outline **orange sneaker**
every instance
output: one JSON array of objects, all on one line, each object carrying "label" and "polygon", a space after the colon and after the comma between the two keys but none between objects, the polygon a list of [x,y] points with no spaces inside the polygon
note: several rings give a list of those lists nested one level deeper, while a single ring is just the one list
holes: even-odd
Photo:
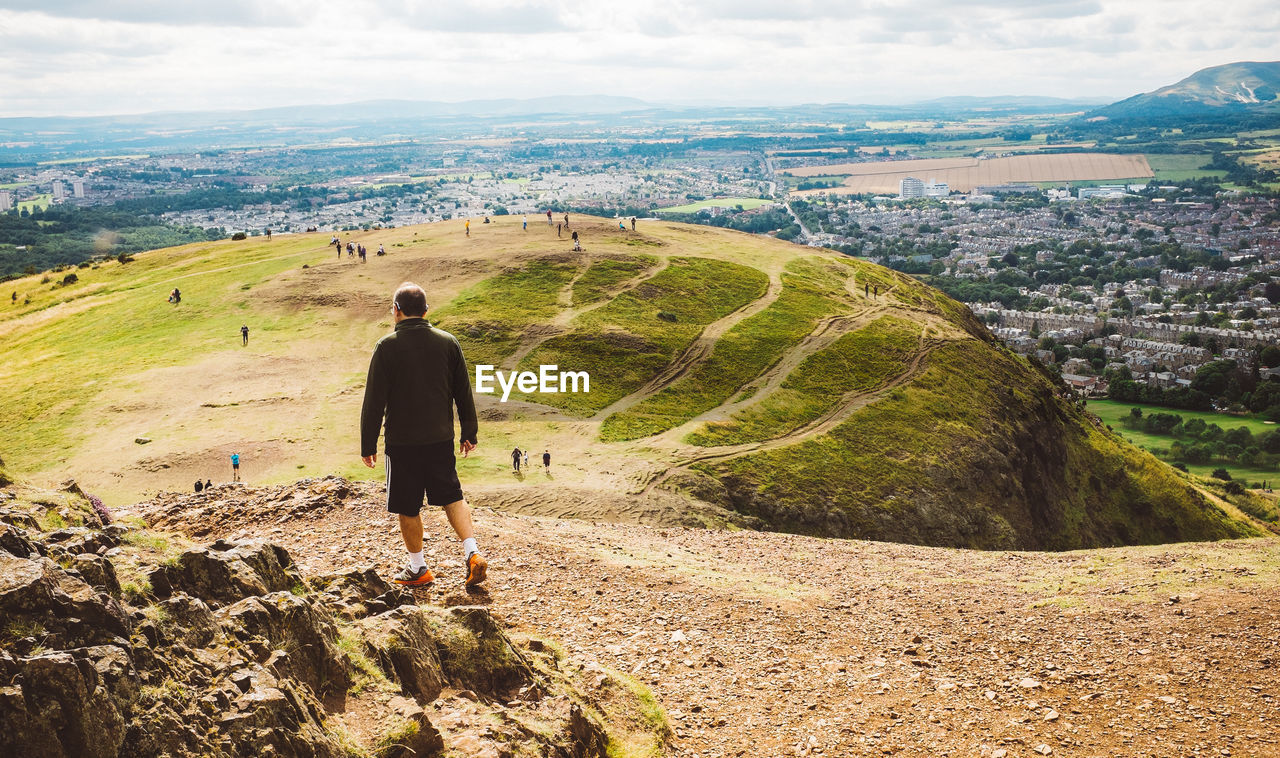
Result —
[{"label": "orange sneaker", "polygon": [[485,581],[487,569],[487,561],[477,552],[471,555],[467,560],[468,574],[465,582],[465,586],[470,587],[476,586]]},{"label": "orange sneaker", "polygon": [[411,567],[407,567],[394,577],[393,581],[403,586],[420,587],[429,585],[434,582],[434,576],[430,570],[426,566],[416,570]]}]

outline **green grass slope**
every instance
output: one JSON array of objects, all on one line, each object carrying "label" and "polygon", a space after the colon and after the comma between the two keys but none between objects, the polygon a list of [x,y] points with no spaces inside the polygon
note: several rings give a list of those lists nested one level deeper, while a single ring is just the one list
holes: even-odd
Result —
[{"label": "green grass slope", "polygon": [[735,507],[777,528],[800,532],[936,545],[987,548],[1072,549],[1082,547],[1238,537],[1258,534],[1256,527],[1229,516],[1156,459],[1095,427],[1022,359],[978,341],[957,342],[933,351],[920,378],[854,415],[828,435],[779,449],[697,467],[723,482]]},{"label": "green grass slope", "polygon": [[[913,278],[837,254],[731,231],[657,221],[622,231],[608,219],[574,218],[585,250],[545,229],[502,218],[464,233],[462,220],[343,236],[389,253],[362,263],[334,253],[327,233],[188,245],[85,268],[64,286],[62,274],[16,279],[0,313],[0,445],[7,473],[39,485],[72,477],[113,506],[133,502],[156,490],[187,489],[196,478],[228,481],[230,454],[240,453],[242,476],[258,485],[328,474],[380,480],[384,472],[360,465],[357,426],[371,346],[391,328],[390,295],[406,279],[427,288],[431,320],[457,335],[470,362],[533,370],[546,363],[591,374],[589,393],[477,394],[481,446],[458,466],[467,491],[477,502],[539,514],[669,523],[715,510],[664,490],[681,489],[722,508],[708,522],[740,521],[780,530],[955,546],[1065,548],[1251,535],[1278,514],[1262,495],[1220,497],[1091,422],[1026,362],[1002,350],[966,308]],[[513,473],[507,453],[512,447],[553,452],[553,470]],[[184,291],[180,306],[165,301],[174,286]],[[249,345],[241,345],[240,325],[250,326]]]}]

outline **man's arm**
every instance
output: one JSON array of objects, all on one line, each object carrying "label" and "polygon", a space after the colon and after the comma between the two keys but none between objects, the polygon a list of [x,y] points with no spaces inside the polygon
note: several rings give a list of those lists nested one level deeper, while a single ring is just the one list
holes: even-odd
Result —
[{"label": "man's arm", "polygon": [[[368,373],[362,408],[360,425],[361,431],[361,454],[363,458],[376,460],[377,443],[387,403],[388,379],[380,345],[372,356]],[[367,465],[372,465],[371,461],[366,461]]]},{"label": "man's arm", "polygon": [[467,366],[460,346],[455,339],[454,343],[456,354],[455,364],[453,368],[452,386],[454,402],[457,408],[461,430],[460,437],[460,442],[469,442],[473,447],[477,442],[478,424]]}]

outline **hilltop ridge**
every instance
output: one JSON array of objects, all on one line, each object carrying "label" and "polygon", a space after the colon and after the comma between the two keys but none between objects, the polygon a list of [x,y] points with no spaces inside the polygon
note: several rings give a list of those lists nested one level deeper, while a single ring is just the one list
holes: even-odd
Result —
[{"label": "hilltop ridge", "polygon": [[1280,108],[1277,94],[1280,90],[1280,61],[1266,62],[1236,62],[1202,69],[1173,84],[1116,102],[1094,111],[1088,115],[1117,119],[1163,119],[1175,116],[1188,117],[1214,117],[1256,111],[1274,112]]},{"label": "hilltop ridge", "polygon": [[[18,413],[21,423],[0,430],[0,446],[14,471],[55,479],[73,473],[90,489],[118,502],[229,475],[227,457],[238,451],[246,478],[267,483],[334,473],[356,478],[380,475],[358,465],[355,424],[370,347],[389,327],[388,298],[398,282],[414,279],[428,288],[432,322],[457,335],[470,362],[508,371],[536,371],[542,365],[591,374],[591,392],[478,394],[482,447],[460,467],[471,500],[514,512],[662,524],[729,524],[823,535],[983,548],[1068,548],[1247,536],[1263,533],[1258,521],[1097,425],[1053,380],[997,344],[966,308],[908,276],[834,253],[725,230],[646,220],[633,232],[605,219],[573,218],[584,252],[535,218],[526,232],[515,217],[496,217],[464,234],[461,220],[343,235],[389,251],[364,265],[327,247],[328,233],[197,244],[139,255],[131,264],[105,263],[65,285],[20,280],[25,297],[3,313],[5,380],[0,386],[0,406]],[[534,471],[512,472],[508,450],[529,449]],[[163,300],[179,284],[185,294],[179,307]],[[553,453],[549,472],[537,466],[543,448]],[[240,324],[251,325],[249,345],[240,346]]]}]

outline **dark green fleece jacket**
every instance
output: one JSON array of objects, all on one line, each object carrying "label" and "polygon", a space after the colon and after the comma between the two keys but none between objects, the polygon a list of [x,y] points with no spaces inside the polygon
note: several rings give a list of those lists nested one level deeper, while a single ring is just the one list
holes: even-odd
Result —
[{"label": "dark green fleece jacket", "polygon": [[407,318],[396,324],[394,332],[378,341],[370,363],[361,417],[361,456],[375,455],[380,428],[385,415],[385,443],[390,446],[438,443],[454,440],[453,407],[457,406],[462,439],[476,443],[477,420],[467,368],[460,345],[451,334],[433,327],[423,318]]}]

